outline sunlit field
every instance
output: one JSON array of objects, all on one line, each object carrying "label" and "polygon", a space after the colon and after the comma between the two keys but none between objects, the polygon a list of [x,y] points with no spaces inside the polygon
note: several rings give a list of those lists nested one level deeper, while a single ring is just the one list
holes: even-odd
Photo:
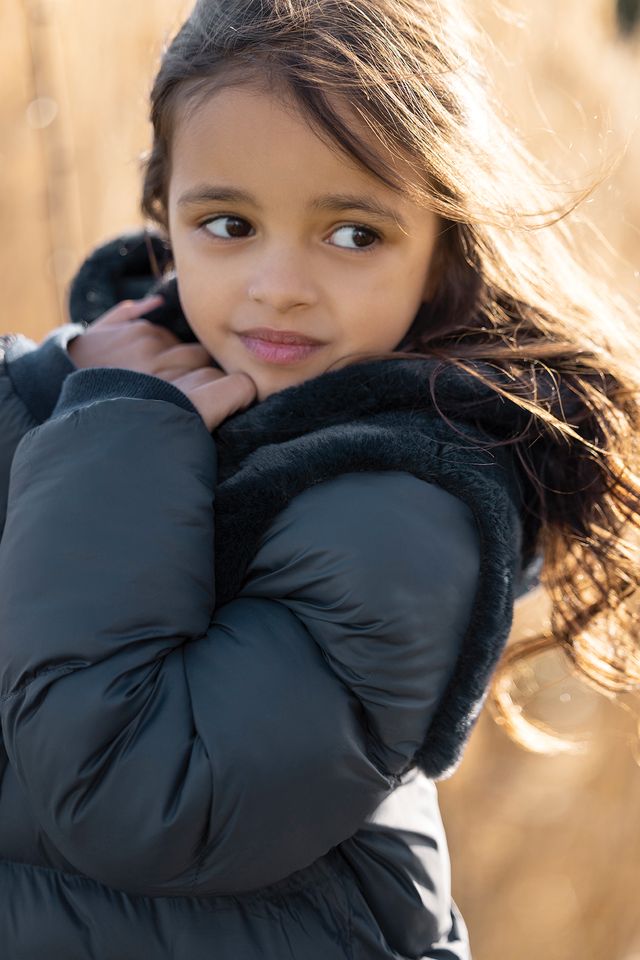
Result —
[{"label": "sunlit field", "polygon": [[[560,657],[539,661],[522,695],[527,710],[563,733],[581,735],[588,743],[583,753],[567,757],[534,756],[511,743],[487,711],[483,713],[458,773],[440,786],[441,803],[450,841],[454,895],[468,923],[475,960],[640,960],[640,748],[636,746],[640,704],[629,697],[621,709],[571,679]],[[1,332],[19,331],[39,340],[52,328],[67,321],[66,298],[68,282],[92,246],[142,223],[138,210],[138,156],[149,144],[146,99],[162,44],[192,4],[173,0],[109,0],[0,0],[0,281],[5,307]],[[488,0],[470,0],[470,6],[493,41],[492,75],[515,128],[536,155],[548,163],[550,181],[571,195],[612,168],[609,176],[575,215],[577,249],[598,257],[612,285],[640,303],[640,30],[624,34],[619,28],[614,0],[508,0],[497,16]],[[512,640],[538,628],[545,613],[545,598],[538,593],[518,605]],[[626,0],[626,17],[631,22],[635,0]]]}]

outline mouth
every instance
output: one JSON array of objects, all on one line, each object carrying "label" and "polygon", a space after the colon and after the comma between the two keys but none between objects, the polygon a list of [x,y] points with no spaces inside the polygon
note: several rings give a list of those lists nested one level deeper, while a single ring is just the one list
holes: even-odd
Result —
[{"label": "mouth", "polygon": [[316,342],[306,342],[296,343],[268,340],[254,335],[240,334],[239,337],[248,351],[255,357],[266,362],[284,365],[297,363],[306,359],[312,354],[323,348],[323,344]]},{"label": "mouth", "polygon": [[264,327],[256,327],[242,332],[241,336],[247,336],[254,339],[259,339],[280,344],[307,345],[321,345],[322,341],[299,333],[292,330],[281,330]]}]

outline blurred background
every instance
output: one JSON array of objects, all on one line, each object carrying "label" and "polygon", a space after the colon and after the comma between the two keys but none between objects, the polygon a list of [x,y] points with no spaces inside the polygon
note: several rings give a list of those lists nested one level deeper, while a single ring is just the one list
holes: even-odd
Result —
[{"label": "blurred background", "polygon": [[[582,754],[548,757],[530,754],[511,743],[486,709],[482,714],[458,772],[438,787],[451,850],[454,896],[467,921],[476,960],[640,960],[640,752],[637,741],[640,707],[631,698],[616,705],[572,679],[560,657],[545,655],[520,677],[518,690],[525,713],[568,735],[580,735],[587,743]],[[66,290],[71,277],[92,246],[143,222],[138,214],[139,156],[151,143],[146,100],[162,46],[192,6],[178,0],[109,0],[0,0],[0,284],[5,304],[1,332],[23,332],[37,341],[66,319]],[[494,53],[490,67],[513,124],[533,152],[548,163],[552,180],[575,190],[589,181],[607,160],[625,151],[613,173],[574,217],[586,245],[597,245],[612,284],[640,302],[640,0],[507,0],[498,7],[489,0],[468,0],[471,10],[492,39]],[[536,630],[546,617],[545,597],[537,590],[517,605],[512,641]]]}]

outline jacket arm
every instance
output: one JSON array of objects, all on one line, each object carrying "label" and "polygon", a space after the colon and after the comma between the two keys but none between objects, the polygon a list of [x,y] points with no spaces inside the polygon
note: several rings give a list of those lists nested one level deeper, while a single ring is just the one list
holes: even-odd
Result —
[{"label": "jacket arm", "polygon": [[321,650],[335,675],[356,695],[366,723],[372,751],[381,767],[398,776],[404,773],[424,739],[430,721],[452,673],[470,617],[479,574],[480,552],[478,530],[470,508],[445,490],[403,471],[347,473],[299,493],[273,522],[248,570],[248,581],[240,591],[239,597],[261,596],[276,600],[295,614]]},{"label": "jacket arm", "polygon": [[5,523],[8,486],[11,463],[18,443],[29,430],[49,417],[57,401],[65,378],[76,369],[67,352],[68,343],[85,330],[82,324],[69,323],[52,331],[39,346],[21,334],[11,334],[0,337],[0,537]]},{"label": "jacket arm", "polygon": [[[122,370],[92,369],[70,375],[51,419],[28,433],[18,446],[12,466],[7,525],[0,549],[0,686],[2,729],[6,750],[41,825],[63,856],[83,873],[117,888],[149,895],[206,895],[242,892],[272,883],[303,867],[352,834],[391,791],[426,728],[438,693],[452,669],[470,609],[477,570],[475,533],[460,503],[451,496],[447,502],[453,527],[443,535],[429,499],[435,488],[407,475],[415,498],[402,509],[404,488],[387,523],[379,522],[385,507],[372,475],[356,522],[341,528],[324,523],[354,475],[307,490],[284,510],[263,541],[241,596],[216,610],[214,582],[215,441],[184,394],[163,380]],[[319,520],[310,532],[302,499]],[[382,476],[386,498],[394,477]],[[428,516],[416,517],[421,496]],[[431,556],[421,575],[413,566]],[[443,602],[440,619],[432,610]]]}]

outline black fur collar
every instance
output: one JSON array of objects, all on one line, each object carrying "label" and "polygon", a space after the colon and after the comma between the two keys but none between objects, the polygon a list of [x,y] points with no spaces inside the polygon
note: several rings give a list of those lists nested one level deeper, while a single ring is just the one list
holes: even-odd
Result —
[{"label": "black fur collar", "polygon": [[[460,441],[464,442],[464,424],[486,435],[486,440],[511,436],[522,419],[520,410],[468,375],[433,360],[399,358],[361,362],[328,372],[273,394],[265,400],[230,417],[214,431],[219,444],[233,449],[235,463],[225,462],[225,474],[259,445],[282,442],[306,432],[394,411],[410,413],[428,412],[457,422],[451,425],[452,437],[459,429]],[[430,390],[430,378],[435,382],[435,403]]]}]

